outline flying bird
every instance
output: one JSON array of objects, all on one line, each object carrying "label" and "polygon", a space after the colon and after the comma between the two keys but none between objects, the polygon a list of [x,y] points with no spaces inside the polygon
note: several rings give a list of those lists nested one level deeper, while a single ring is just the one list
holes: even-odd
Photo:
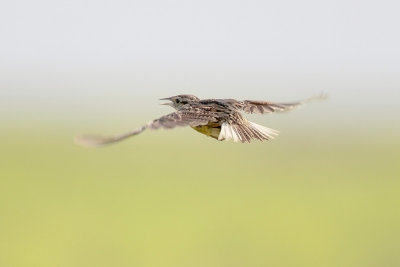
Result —
[{"label": "flying bird", "polygon": [[262,141],[273,139],[279,132],[274,130],[247,120],[240,112],[252,114],[264,114],[276,112],[282,112],[290,110],[313,100],[326,98],[327,97],[323,94],[300,101],[287,103],[278,103],[263,101],[245,100],[241,101],[233,99],[200,99],[193,95],[180,95],[159,99],[169,101],[162,104],[172,106],[176,111],[149,122],[145,125],[135,130],[118,135],[113,136],[87,135],[83,135],[75,137],[75,142],[80,145],[91,147],[101,146],[121,141],[141,133],[147,129],[157,129],[161,128],[170,129],[180,126],[189,126],[195,130],[205,135],[213,138],[219,141],[230,140],[250,143],[253,139]]}]

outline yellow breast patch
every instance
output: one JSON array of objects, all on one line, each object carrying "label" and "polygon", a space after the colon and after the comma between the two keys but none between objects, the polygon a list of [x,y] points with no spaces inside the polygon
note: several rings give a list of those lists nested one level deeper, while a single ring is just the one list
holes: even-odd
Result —
[{"label": "yellow breast patch", "polygon": [[210,125],[204,125],[200,126],[197,126],[191,127],[195,130],[205,135],[218,139],[218,137],[220,133],[220,128],[218,127],[219,128],[213,127],[208,126]]}]

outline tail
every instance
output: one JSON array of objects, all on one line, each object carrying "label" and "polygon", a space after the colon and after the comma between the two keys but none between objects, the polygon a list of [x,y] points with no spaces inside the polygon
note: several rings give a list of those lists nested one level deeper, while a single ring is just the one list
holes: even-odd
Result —
[{"label": "tail", "polygon": [[225,122],[221,126],[221,131],[219,135],[218,140],[222,141],[223,140],[231,140],[231,139],[235,142],[239,141],[243,143],[247,142],[251,143],[251,140],[256,139],[261,141],[273,139],[279,132],[275,130],[262,126],[252,122],[248,122],[241,124],[230,124]]}]

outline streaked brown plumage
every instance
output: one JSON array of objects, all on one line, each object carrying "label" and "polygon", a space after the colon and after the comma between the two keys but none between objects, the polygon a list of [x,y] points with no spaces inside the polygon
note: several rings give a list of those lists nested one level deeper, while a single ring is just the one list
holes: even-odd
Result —
[{"label": "streaked brown plumage", "polygon": [[179,126],[189,126],[197,131],[220,141],[233,139],[234,141],[249,142],[254,139],[262,141],[272,139],[278,132],[263,126],[250,122],[242,116],[241,111],[248,113],[264,114],[274,112],[280,112],[287,111],[312,100],[325,98],[324,94],[301,101],[288,103],[278,103],[248,100],[240,101],[232,99],[209,99],[201,100],[195,96],[191,95],[179,95],[162,99],[171,101],[164,104],[174,107],[177,111],[154,120],[135,130],[119,135],[107,137],[92,135],[87,135],[79,136],[75,138],[76,143],[85,146],[100,146],[117,142],[138,134],[147,129],[156,129],[163,128],[170,129]]}]

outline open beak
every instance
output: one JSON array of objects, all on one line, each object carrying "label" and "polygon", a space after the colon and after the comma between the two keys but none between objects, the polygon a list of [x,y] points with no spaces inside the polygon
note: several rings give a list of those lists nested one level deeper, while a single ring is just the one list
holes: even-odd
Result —
[{"label": "open beak", "polygon": [[[161,103],[161,105],[167,105],[172,106],[172,102],[167,102],[165,103]],[[158,100],[165,100],[172,101],[171,98],[162,98],[160,99]]]}]

